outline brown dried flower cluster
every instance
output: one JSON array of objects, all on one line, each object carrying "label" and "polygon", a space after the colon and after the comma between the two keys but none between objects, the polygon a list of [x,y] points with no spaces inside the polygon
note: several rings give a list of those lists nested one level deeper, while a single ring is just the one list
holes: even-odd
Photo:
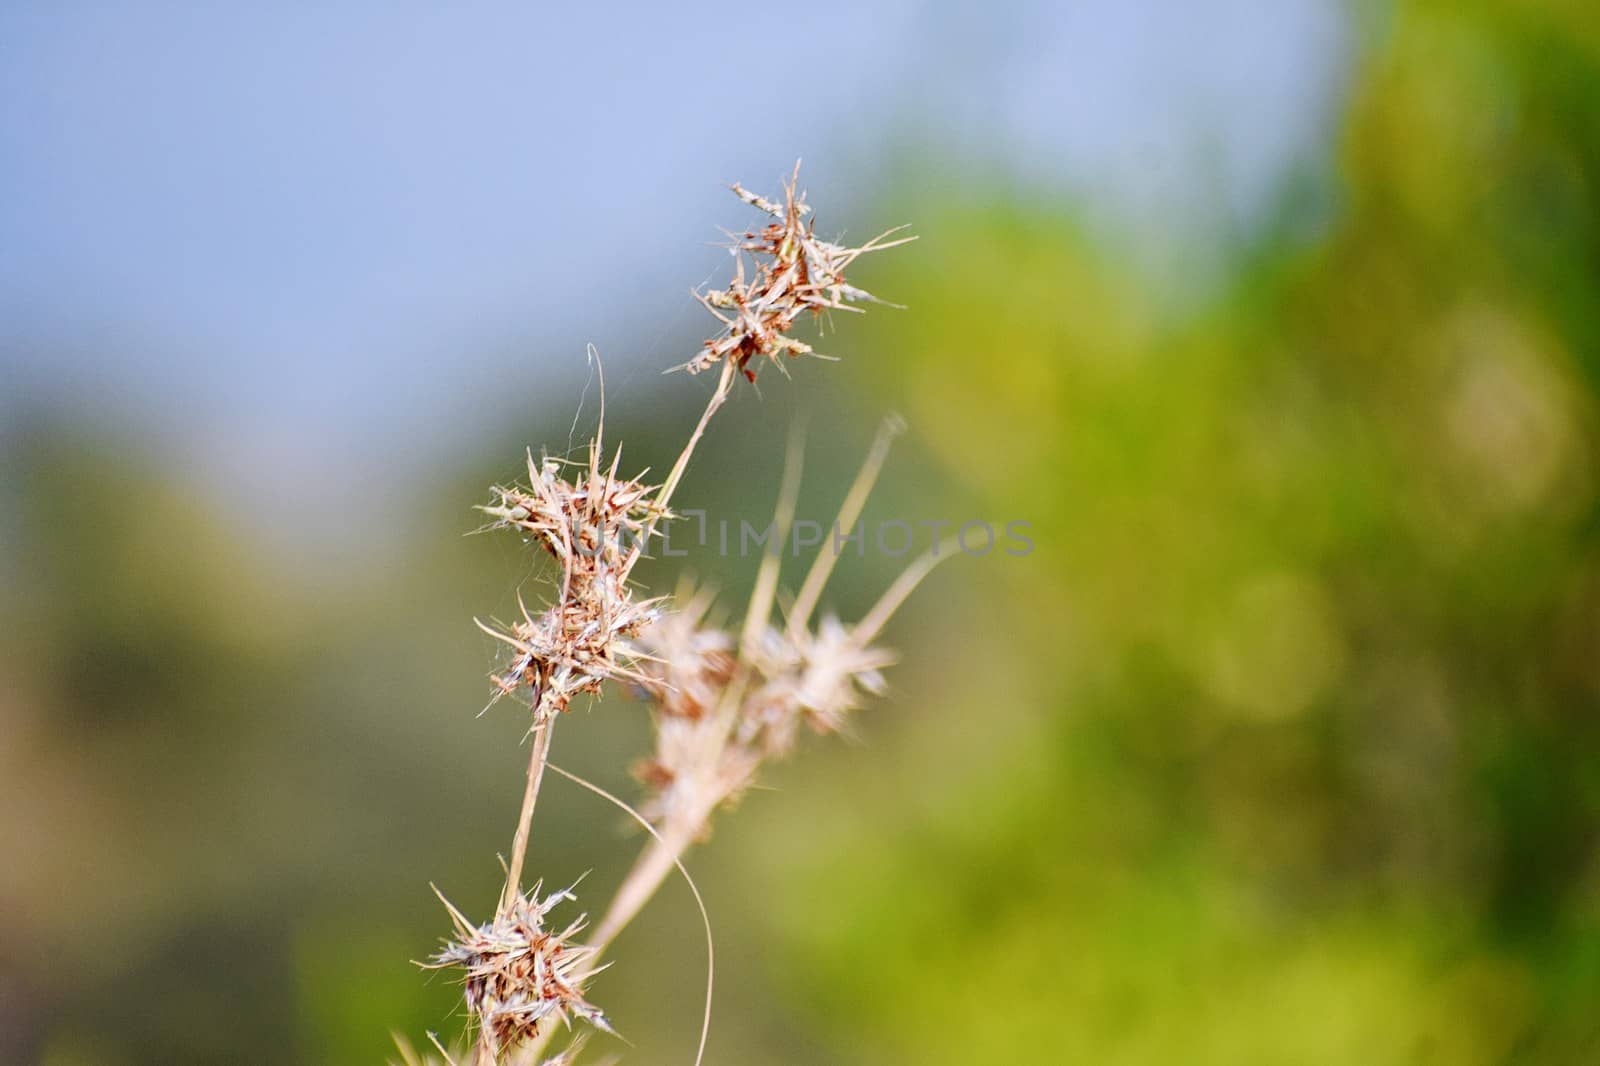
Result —
[{"label": "brown dried flower cluster", "polygon": [[646,633],[641,671],[647,679],[639,687],[651,701],[656,737],[656,752],[635,766],[635,775],[650,791],[642,812],[659,826],[686,825],[703,837],[711,812],[735,801],[753,784],[761,764],[791,754],[802,724],[818,734],[840,733],[850,712],[862,707],[864,695],[882,696],[886,686],[881,670],[894,662],[894,655],[831,615],[824,618],[816,631],[804,631],[796,638],[769,626],[737,664],[731,653],[734,635],[704,622],[707,598],[702,595]]},{"label": "brown dried flower cluster", "polygon": [[680,598],[676,609],[645,633],[641,641],[641,680],[636,689],[650,702],[657,746],[651,756],[636,763],[632,772],[650,791],[641,811],[656,826],[671,824],[697,824],[717,803],[746,789],[759,763],[747,751],[720,744],[728,724],[718,710],[739,673],[735,636],[705,620],[714,598],[704,589]]},{"label": "brown dried flower cluster", "polygon": [[[738,799],[753,783],[761,764],[791,755],[803,725],[818,734],[840,733],[867,696],[881,696],[887,687],[881,670],[893,663],[894,654],[873,644],[883,620],[908,589],[894,589],[863,624],[848,626],[830,613],[813,630],[799,608],[782,628],[753,612],[744,634],[738,637],[709,620],[712,597],[703,590],[680,600],[680,607],[643,633],[639,671],[645,679],[637,687],[650,702],[656,738],[655,753],[635,766],[635,775],[649,791],[642,812],[663,830],[704,837],[713,811]],[[832,561],[826,547],[812,570],[824,581]],[[868,482],[875,469],[863,472]]]},{"label": "brown dried flower cluster", "polygon": [[635,678],[624,641],[658,618],[662,599],[635,599],[628,575],[656,521],[667,515],[651,496],[651,486],[617,477],[620,449],[606,470],[600,467],[600,442],[591,444],[589,464],[574,481],[561,478],[561,461],[547,457],[538,463],[528,454],[529,486],[496,488],[497,502],[481,508],[501,526],[522,531],[557,560],[562,574],[558,600],[536,616],[523,607],[523,618],[505,630],[479,624],[488,633],[512,647],[517,655],[509,668],[493,679],[501,695],[526,687],[531,693],[536,725],[567,709],[575,694],[599,691],[603,680]]},{"label": "brown dried flower cluster", "polygon": [[881,670],[895,662],[893,652],[873,646],[859,628],[848,626],[831,614],[823,617],[816,630],[803,630],[794,637],[771,629],[752,659],[764,681],[748,701],[740,718],[737,735],[740,742],[759,746],[767,758],[786,756],[792,751],[799,726],[803,723],[819,734],[838,733],[844,728],[848,714],[864,705],[863,695],[882,696],[887,688]]},{"label": "brown dried flower cluster", "polygon": [[613,1030],[602,1012],[583,997],[581,989],[598,968],[591,966],[595,950],[571,941],[586,926],[586,916],[580,916],[558,933],[545,928],[545,916],[560,903],[576,899],[569,888],[540,898],[540,884],[499,910],[492,921],[475,927],[456,908],[445,901],[455,923],[457,936],[424,965],[433,969],[459,968],[464,971],[465,999],[480,1033],[493,1056],[537,1035],[546,1019],[569,1027],[574,1016],[608,1033]]},{"label": "brown dried flower cluster", "polygon": [[[859,256],[898,245],[915,238],[888,239],[898,230],[891,230],[858,247],[849,247],[817,238],[804,193],[797,189],[798,169],[785,185],[785,200],[781,205],[735,185],[731,187],[736,196],[774,219],[760,230],[741,233],[732,247],[736,262],[735,275],[726,288],[696,294],[696,298],[724,325],[721,334],[706,341],[701,352],[685,366],[694,374],[730,361],[753,382],[756,376],[750,361],[762,356],[778,364],[781,356],[815,354],[811,346],[789,334],[802,311],[817,315],[831,310],[858,311],[855,302],[880,302],[870,294],[845,282],[845,271]],[[754,261],[753,277],[746,277],[745,255]]]}]

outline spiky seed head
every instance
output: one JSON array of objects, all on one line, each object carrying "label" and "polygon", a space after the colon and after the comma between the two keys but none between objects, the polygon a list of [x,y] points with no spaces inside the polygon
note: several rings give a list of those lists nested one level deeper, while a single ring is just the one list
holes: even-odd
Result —
[{"label": "spiky seed head", "polygon": [[482,508],[501,527],[525,533],[554,558],[561,568],[559,600],[536,615],[524,609],[522,619],[508,627],[482,627],[515,651],[509,668],[492,678],[499,696],[525,688],[531,693],[536,725],[567,709],[577,693],[598,692],[605,679],[632,680],[636,677],[625,641],[657,619],[661,600],[635,598],[629,575],[641,545],[661,519],[669,517],[653,500],[651,487],[636,479],[618,479],[619,452],[605,468],[599,461],[599,443],[593,443],[587,467],[573,479],[563,478],[559,459],[528,460],[529,485],[496,488],[496,501]]},{"label": "spiky seed head", "polygon": [[657,825],[678,819],[691,825],[704,820],[704,814],[748,787],[759,760],[734,745],[723,746],[714,764],[707,764],[707,752],[715,750],[726,726],[715,715],[738,666],[733,636],[707,619],[714,597],[708,589],[682,591],[676,599],[677,606],[644,631],[638,641],[641,681],[635,688],[651,702],[657,743],[651,756],[634,764],[633,774],[651,790],[642,814]]},{"label": "spiky seed head", "polygon": [[[804,312],[816,316],[832,310],[860,311],[859,302],[882,302],[845,281],[845,271],[859,256],[898,245],[914,238],[889,239],[894,229],[856,248],[817,238],[809,206],[798,186],[798,167],[785,186],[781,204],[732,185],[736,196],[773,219],[760,229],[742,232],[730,249],[736,258],[734,276],[725,288],[695,294],[700,303],[723,324],[720,333],[705,341],[700,352],[683,367],[695,374],[730,361],[753,382],[756,374],[753,364],[759,357],[778,364],[782,357],[815,354],[811,346],[790,335],[797,320]],[[745,256],[754,264],[753,276],[746,276]]]},{"label": "spiky seed head", "polygon": [[796,730],[802,722],[821,735],[841,731],[850,713],[863,706],[866,696],[882,696],[887,689],[882,670],[896,661],[893,653],[863,640],[855,629],[829,614],[814,631],[804,630],[797,634],[770,632],[758,646],[763,683],[747,698],[739,734],[751,743],[759,743],[772,755],[786,754],[793,746]]},{"label": "spiky seed head", "polygon": [[[819,733],[839,732],[868,695],[881,695],[886,687],[881,669],[893,663],[893,653],[877,647],[830,614],[815,630],[793,634],[768,626],[744,653],[748,673],[729,697],[739,666],[733,636],[707,620],[711,597],[702,591],[687,598],[682,609],[667,614],[640,637],[640,672],[647,680],[636,687],[651,701],[657,743],[651,756],[635,765],[634,774],[649,791],[642,812],[656,824],[678,823],[702,829],[714,809],[736,801],[754,782],[762,763],[790,754],[802,724]],[[731,727],[715,715],[725,698],[736,699]]]},{"label": "spiky seed head", "polygon": [[663,611],[658,619],[633,643],[641,663],[639,687],[663,716],[693,720],[701,719],[712,714],[736,666],[733,636],[707,619],[715,597],[710,590],[679,590],[672,609]]},{"label": "spiky seed head", "polygon": [[614,1032],[604,1013],[585,998],[581,991],[598,969],[590,964],[595,950],[572,940],[586,925],[586,916],[580,916],[558,932],[546,927],[547,913],[563,902],[575,899],[570,888],[540,897],[541,885],[502,908],[490,922],[473,927],[458,910],[445,901],[456,927],[456,936],[423,966],[432,969],[462,969],[465,1001],[481,1034],[497,1054],[536,1036],[546,1022],[569,1025],[576,1017],[603,1031]]}]

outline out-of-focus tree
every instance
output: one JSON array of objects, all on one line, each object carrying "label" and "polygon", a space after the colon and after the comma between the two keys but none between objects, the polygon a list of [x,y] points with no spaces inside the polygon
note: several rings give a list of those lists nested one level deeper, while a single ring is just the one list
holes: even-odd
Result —
[{"label": "out-of-focus tree", "polygon": [[883,393],[902,396],[927,448],[996,515],[1032,520],[1039,549],[1029,560],[969,560],[970,580],[1006,601],[952,673],[953,710],[927,706],[904,729],[948,732],[950,758],[987,724],[1028,738],[966,775],[930,782],[925,761],[884,787],[886,814],[853,820],[856,848],[806,847],[775,883],[818,1026],[845,1060],[918,1062],[1577,1062],[1600,1055],[1600,913],[1600,510],[1596,397],[1600,387],[1600,16],[1588,4],[1405,3],[1387,17],[1355,74],[1331,196],[1289,199],[1278,227],[1239,253],[1245,267],[1224,297],[1173,315],[1052,207],[1011,202],[912,205],[927,240],[877,284],[915,309],[874,323],[856,364],[878,366]]}]

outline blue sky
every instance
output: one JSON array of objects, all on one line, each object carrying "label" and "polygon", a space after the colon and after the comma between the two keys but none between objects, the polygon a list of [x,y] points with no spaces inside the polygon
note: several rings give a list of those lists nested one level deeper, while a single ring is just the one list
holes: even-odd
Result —
[{"label": "blue sky", "polygon": [[503,367],[582,366],[582,343],[593,340],[616,362],[661,366],[684,356],[637,330],[651,320],[689,331],[697,313],[683,293],[718,266],[714,226],[742,220],[719,182],[768,187],[801,155],[815,201],[853,204],[907,144],[1076,199],[1096,225],[1152,253],[1248,223],[1289,171],[1322,152],[1350,48],[1340,6],[1329,0],[962,5],[813,3],[795,8],[703,4],[541,7],[530,3],[96,4],[61,1],[0,7],[0,371],[11,384],[0,410],[45,401],[68,413],[155,433],[205,477],[233,478],[246,471],[280,485],[336,495],[369,470],[325,461],[331,448],[374,459],[403,436],[439,433]]}]

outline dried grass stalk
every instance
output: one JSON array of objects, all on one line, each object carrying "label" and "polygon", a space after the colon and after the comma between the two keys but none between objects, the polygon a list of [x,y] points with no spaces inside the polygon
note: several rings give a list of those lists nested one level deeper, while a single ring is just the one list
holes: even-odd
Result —
[{"label": "dried grass stalk", "polygon": [[[788,617],[779,625],[771,618],[781,564],[775,554],[765,557],[738,633],[717,625],[711,595],[686,589],[673,598],[641,595],[631,576],[662,522],[672,520],[671,502],[699,440],[741,375],[753,382],[761,362],[818,353],[792,333],[799,319],[879,301],[846,280],[846,271],[863,255],[907,242],[892,230],[856,248],[819,238],[795,169],[779,203],[732,185],[734,194],[769,218],[761,227],[733,236],[734,273],[727,286],[695,295],[722,326],[681,369],[719,372],[718,382],[666,479],[658,486],[619,475],[622,454],[604,450],[604,374],[599,422],[582,464],[527,454],[527,484],[497,487],[483,511],[495,527],[514,531],[555,562],[559,575],[549,602],[506,625],[478,624],[512,651],[510,663],[493,676],[493,699],[523,695],[529,708],[530,764],[503,891],[492,919],[475,925],[446,900],[455,934],[424,966],[461,972],[474,1066],[571,1063],[582,1049],[585,1032],[554,1060],[541,1057],[550,1039],[577,1021],[610,1034],[611,1023],[586,992],[602,953],[668,876],[691,845],[708,833],[713,814],[742,796],[766,762],[791,754],[801,732],[838,733],[868,696],[881,694],[892,654],[873,644],[883,624],[932,564],[919,559],[861,622],[851,626],[830,615],[810,624],[834,563],[826,550],[814,561]],[[579,694],[599,694],[607,681],[621,682],[649,702],[656,747],[635,769],[647,792],[641,811],[574,777],[643,821],[651,840],[586,943],[584,916],[557,930],[546,917],[573,893],[522,892],[521,881],[535,809],[556,722]],[[852,528],[883,463],[894,427],[886,425],[840,509],[841,527]],[[799,449],[792,446],[777,515],[779,545],[787,535],[798,484]],[[436,1061],[400,1040],[402,1060],[410,1066]],[[431,1038],[440,1062],[466,1061]]]}]

